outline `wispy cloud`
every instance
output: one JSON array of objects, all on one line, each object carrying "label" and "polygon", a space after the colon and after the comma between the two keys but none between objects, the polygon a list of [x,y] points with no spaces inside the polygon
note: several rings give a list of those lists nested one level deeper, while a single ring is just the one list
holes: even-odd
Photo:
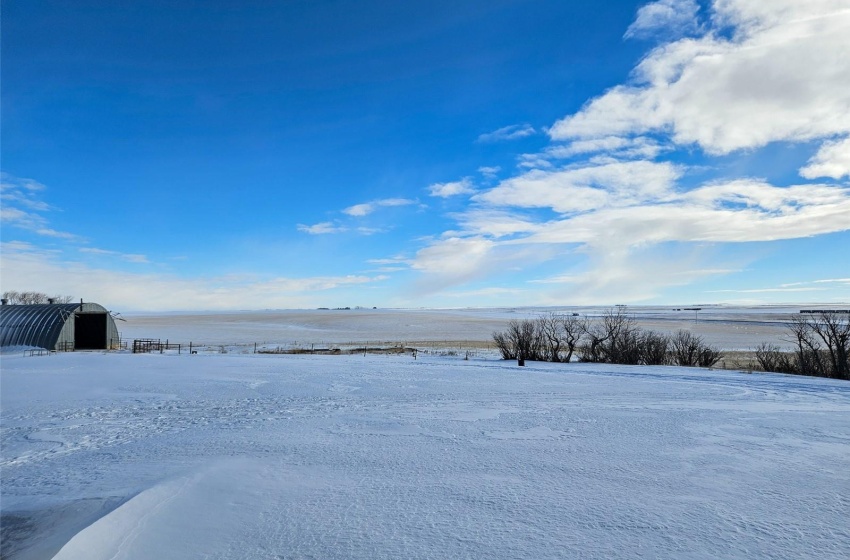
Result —
[{"label": "wispy cloud", "polygon": [[536,134],[538,132],[529,124],[516,124],[503,127],[491,132],[481,134],[477,139],[478,142],[483,143],[507,141],[523,138]]},{"label": "wispy cloud", "polygon": [[46,188],[43,184],[31,179],[16,177],[2,171],[0,175],[0,198],[4,202],[0,212],[0,223],[7,227],[14,227],[29,231],[41,236],[79,242],[83,241],[82,237],[72,233],[57,230],[51,227],[48,219],[42,214],[56,209],[51,206],[38,197]]},{"label": "wispy cloud", "polygon": [[544,151],[537,154],[524,154],[521,159],[530,161],[541,160],[548,161],[572,158],[579,155],[602,153],[607,157],[619,159],[652,159],[671,148],[662,145],[657,140],[643,136],[633,137],[607,136],[605,137],[573,141],[565,145],[560,144],[547,147]]},{"label": "wispy cloud", "polygon": [[383,207],[396,207],[417,204],[416,200],[404,198],[387,198],[354,205],[344,209],[342,213],[355,217],[360,217],[368,215]]},{"label": "wispy cloud", "polygon": [[446,198],[459,195],[472,194],[476,191],[469,176],[458,181],[445,183],[436,183],[429,186],[428,188],[430,196]]},{"label": "wispy cloud", "polygon": [[744,289],[733,289],[711,290],[708,293],[745,293],[749,294],[758,293],[788,293],[805,292],[824,291],[826,288],[808,287],[786,287],[788,288],[779,287],[777,288],[766,288]]},{"label": "wispy cloud", "polygon": [[23,286],[48,293],[96,294],[99,301],[109,306],[118,301],[126,309],[151,310],[208,310],[242,308],[250,301],[256,306],[285,308],[302,307],[314,307],[333,302],[345,303],[347,289],[373,284],[378,285],[388,278],[384,275],[354,275],[295,277],[259,277],[252,275],[213,277],[178,277],[164,274],[136,273],[89,267],[83,263],[64,261],[59,253],[44,250],[30,244],[3,242],[2,250],[4,286]]},{"label": "wispy cloud", "polygon": [[823,279],[799,282],[787,283],[783,284],[778,287],[782,288],[786,288],[803,286],[807,286],[819,284],[844,285],[850,286],[850,278],[840,278],[836,279]]},{"label": "wispy cloud", "polygon": [[365,227],[361,226],[356,229],[357,233],[368,236],[369,235],[374,235],[380,233],[385,233],[390,230],[386,228]]},{"label": "wispy cloud", "polygon": [[473,298],[479,298],[483,297],[490,298],[497,296],[501,297],[506,296],[514,298],[525,293],[525,290],[518,288],[492,287],[455,291],[447,291],[442,294],[444,297],[451,298],[462,301],[468,301]]},{"label": "wispy cloud", "polygon": [[83,253],[101,256],[112,257],[131,263],[142,264],[147,264],[150,262],[145,254],[129,254],[116,251],[90,247],[82,247],[78,250]]},{"label": "wispy cloud", "polygon": [[[561,275],[561,280],[574,279],[572,296],[592,303],[620,293],[620,299],[653,297],[666,287],[684,285],[709,276],[727,274],[736,267],[711,266],[697,258],[701,244],[775,241],[850,230],[850,188],[831,185],[799,185],[779,188],[762,181],[744,180],[708,183],[686,191],[676,185],[682,171],[671,163],[620,162],[603,165],[574,166],[556,171],[529,171],[474,197],[480,206],[454,215],[461,228],[431,242],[415,256],[413,268],[427,273],[432,286],[448,286],[462,283],[521,264],[526,267],[544,263],[567,248],[574,254],[585,254],[590,268],[577,275]],[[518,215],[514,209],[550,208],[556,216]],[[679,255],[655,249],[672,243],[683,248]]]},{"label": "wispy cloud", "polygon": [[327,221],[311,225],[298,224],[297,229],[302,232],[308,233],[312,235],[334,234],[347,231],[347,228],[336,224],[333,222]]},{"label": "wispy cloud", "polygon": [[647,38],[662,34],[668,38],[676,38],[697,31],[699,27],[697,17],[700,8],[695,0],[661,0],[644,5],[639,9],[635,20],[626,31],[624,38]]},{"label": "wispy cloud", "polygon": [[473,200],[493,206],[512,206],[524,208],[551,208],[555,211],[565,213],[589,210],[607,206],[621,206],[649,199],[660,200],[670,193],[676,179],[683,173],[675,164],[638,161],[574,167],[552,171],[534,170],[504,181],[494,188],[475,196]]},{"label": "wispy cloud", "polygon": [[478,168],[478,172],[487,179],[494,179],[498,174],[501,170],[501,166],[482,166]]}]

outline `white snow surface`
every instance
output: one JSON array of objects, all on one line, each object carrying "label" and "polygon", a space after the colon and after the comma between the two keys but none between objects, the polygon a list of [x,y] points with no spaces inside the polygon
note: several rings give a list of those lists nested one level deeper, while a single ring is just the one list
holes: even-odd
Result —
[{"label": "white snow surface", "polygon": [[[155,338],[176,343],[202,345],[258,344],[293,346],[361,344],[365,342],[375,344],[414,342],[470,341],[492,342],[492,332],[505,330],[510,320],[532,318],[549,313],[574,314],[595,319],[612,309],[607,307],[566,307],[562,308],[468,309],[382,309],[243,311],[237,312],[162,313],[153,315],[128,314],[117,325],[124,339]],[[642,327],[668,333],[682,329],[690,331],[723,350],[750,350],[764,342],[794,349],[788,341],[787,322],[798,314],[801,307],[773,306],[740,307],[715,305],[700,307],[698,312],[686,308],[635,306],[620,308]],[[841,307],[814,305],[816,309]]]},{"label": "white snow surface", "polygon": [[2,467],[3,557],[72,559],[465,558],[849,558],[850,551],[850,383],[823,379],[685,368],[529,363],[527,367],[497,360],[398,356],[162,355],[73,353],[32,357],[2,357]]}]

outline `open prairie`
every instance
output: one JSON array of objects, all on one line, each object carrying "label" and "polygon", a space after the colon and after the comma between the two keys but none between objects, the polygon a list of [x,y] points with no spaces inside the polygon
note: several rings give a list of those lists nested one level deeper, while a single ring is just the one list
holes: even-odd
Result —
[{"label": "open prairie", "polygon": [[[598,317],[608,309],[600,307],[563,307],[559,308],[429,309],[370,309],[251,311],[242,312],[140,315],[126,315],[126,322],[117,323],[125,339],[156,338],[178,343],[202,345],[243,345],[257,344],[294,346],[362,344],[368,343],[487,348],[493,332],[503,330],[510,320],[534,317],[544,313],[577,314],[591,318]],[[721,306],[662,307],[629,307],[624,310],[636,319],[642,327],[669,333],[685,328],[703,337],[706,342],[726,351],[748,351],[763,341],[787,347],[786,322],[806,307],[784,305],[745,307]],[[835,305],[816,308],[836,309]]]}]

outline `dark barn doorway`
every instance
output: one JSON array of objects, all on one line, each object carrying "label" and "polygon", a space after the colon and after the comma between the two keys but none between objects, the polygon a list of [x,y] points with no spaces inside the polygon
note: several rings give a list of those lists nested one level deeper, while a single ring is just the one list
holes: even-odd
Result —
[{"label": "dark barn doorway", "polygon": [[102,350],[107,349],[107,342],[106,338],[107,330],[107,318],[105,313],[78,313],[75,317],[75,349],[80,350]]}]

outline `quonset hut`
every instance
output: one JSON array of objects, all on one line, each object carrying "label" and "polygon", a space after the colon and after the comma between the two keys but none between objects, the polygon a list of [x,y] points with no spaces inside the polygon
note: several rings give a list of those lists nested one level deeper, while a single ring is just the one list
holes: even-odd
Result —
[{"label": "quonset hut", "polygon": [[94,303],[9,305],[4,304],[0,308],[0,347],[25,347],[67,351],[72,350],[99,350],[115,348],[119,345],[120,336],[114,321],[108,310]]}]

